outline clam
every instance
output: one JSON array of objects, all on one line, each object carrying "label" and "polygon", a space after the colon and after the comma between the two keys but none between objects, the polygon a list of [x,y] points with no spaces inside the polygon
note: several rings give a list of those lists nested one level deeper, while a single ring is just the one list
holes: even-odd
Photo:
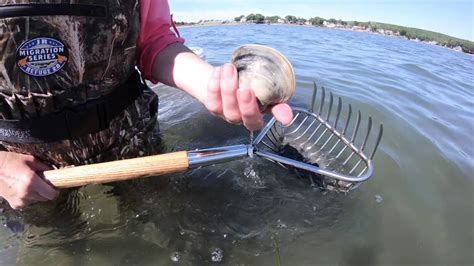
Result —
[{"label": "clam", "polygon": [[248,44],[240,47],[233,52],[231,62],[236,66],[239,77],[239,88],[251,88],[257,97],[262,111],[266,109],[269,105],[286,102],[291,98],[295,90],[295,76],[293,68],[289,61],[279,52],[272,48],[262,45]]}]

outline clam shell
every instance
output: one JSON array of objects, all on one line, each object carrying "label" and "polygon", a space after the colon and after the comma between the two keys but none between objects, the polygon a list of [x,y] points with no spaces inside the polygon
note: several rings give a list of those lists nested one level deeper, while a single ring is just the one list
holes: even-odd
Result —
[{"label": "clam shell", "polygon": [[233,52],[231,62],[236,66],[239,77],[239,88],[251,88],[255,93],[263,110],[269,105],[286,102],[291,98],[295,90],[295,76],[293,68],[289,61],[281,53],[274,49],[263,45],[248,44],[240,47]]}]

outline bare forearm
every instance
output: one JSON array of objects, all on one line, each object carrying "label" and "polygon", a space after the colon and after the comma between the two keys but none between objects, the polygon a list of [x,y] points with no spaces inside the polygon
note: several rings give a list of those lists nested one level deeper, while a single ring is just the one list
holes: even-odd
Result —
[{"label": "bare forearm", "polygon": [[[263,119],[258,106],[254,92],[251,88],[239,88],[238,75],[236,67],[231,62],[215,68],[190,51],[187,47],[180,43],[174,43],[162,50],[156,58],[152,70],[154,79],[168,85],[181,89],[197,99],[212,113],[223,118],[232,123],[243,123],[245,127],[251,131],[259,129],[263,124]],[[271,107],[271,111],[278,121],[286,125],[290,123],[293,118],[293,113],[290,107],[286,104],[278,104]]]},{"label": "bare forearm", "polygon": [[196,98],[201,102],[205,102],[207,88],[209,80],[212,74],[213,68],[210,64],[206,62],[193,53],[190,49],[180,43],[176,43],[170,45],[160,52],[160,53],[156,58],[153,68],[153,76],[159,81],[167,85],[179,88]]}]

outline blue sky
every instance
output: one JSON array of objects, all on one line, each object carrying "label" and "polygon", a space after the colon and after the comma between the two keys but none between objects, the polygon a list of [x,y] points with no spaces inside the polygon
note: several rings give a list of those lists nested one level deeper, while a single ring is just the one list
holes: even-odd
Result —
[{"label": "blue sky", "polygon": [[198,21],[202,19],[232,19],[237,16],[254,12],[266,15],[277,15],[281,16],[292,15],[308,18],[319,16],[327,19],[332,18],[346,20],[369,21],[376,21],[424,29],[442,33],[468,40],[474,41],[474,20],[473,16],[474,10],[474,0],[394,0],[387,1],[377,0],[259,0],[169,0],[170,7],[176,21]]}]

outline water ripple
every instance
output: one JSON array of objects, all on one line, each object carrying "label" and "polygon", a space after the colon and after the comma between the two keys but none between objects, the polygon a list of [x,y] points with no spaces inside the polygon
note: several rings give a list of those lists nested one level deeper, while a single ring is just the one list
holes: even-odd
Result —
[{"label": "water ripple", "polygon": [[[290,103],[294,106],[309,107],[313,81],[331,91],[375,122],[384,124],[384,136],[375,160],[375,176],[357,190],[347,194],[324,193],[311,189],[306,181],[271,163],[257,158],[211,166],[182,173],[107,186],[89,186],[80,190],[87,193],[69,202],[69,214],[45,205],[32,212],[17,213],[6,211],[0,214],[1,223],[9,221],[16,233],[7,228],[0,228],[0,255],[15,252],[22,246],[18,259],[22,264],[131,264],[169,264],[175,262],[192,265],[219,263],[230,265],[244,264],[253,265],[272,264],[277,249],[286,264],[344,264],[365,260],[368,256],[377,264],[473,264],[468,255],[472,253],[473,181],[474,89],[474,57],[435,46],[385,36],[324,28],[257,25],[244,26],[186,28],[180,30],[189,45],[203,47],[208,61],[215,65],[228,62],[232,51],[241,44],[258,43],[275,47],[288,57],[294,66],[297,77],[297,91]],[[160,120],[165,150],[169,151],[248,143],[248,132],[241,127],[230,125],[207,113],[201,105],[177,90],[161,86],[153,88],[160,96]],[[167,187],[162,184],[168,177],[171,182]],[[344,108],[341,119],[345,119],[346,113]]]}]

